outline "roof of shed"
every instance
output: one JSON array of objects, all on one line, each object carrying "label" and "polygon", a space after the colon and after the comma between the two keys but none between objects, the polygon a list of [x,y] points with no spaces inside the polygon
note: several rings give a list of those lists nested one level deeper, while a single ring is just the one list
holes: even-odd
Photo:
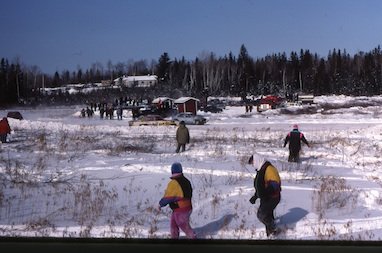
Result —
[{"label": "roof of shed", "polygon": [[199,102],[201,100],[191,97],[181,97],[177,99],[173,102],[176,103],[184,103],[190,100],[194,100]]},{"label": "roof of shed", "polygon": [[174,99],[167,97],[159,97],[154,99],[153,98],[152,103],[159,103],[161,100],[163,102],[169,100],[174,100]]}]

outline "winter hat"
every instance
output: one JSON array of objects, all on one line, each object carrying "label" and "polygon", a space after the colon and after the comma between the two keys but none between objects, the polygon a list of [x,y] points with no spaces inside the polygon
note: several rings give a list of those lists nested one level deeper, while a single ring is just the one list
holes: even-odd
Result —
[{"label": "winter hat", "polygon": [[172,164],[171,169],[171,173],[174,174],[182,173],[182,165],[180,163],[176,162]]},{"label": "winter hat", "polygon": [[251,157],[249,161],[249,163],[253,164],[254,168],[256,169],[260,169],[261,167],[265,161],[265,157],[263,155],[256,153],[254,153]]},{"label": "winter hat", "polygon": [[298,125],[296,124],[294,124],[293,127],[293,129],[298,129]]},{"label": "winter hat", "polygon": [[185,121],[182,120],[182,122],[181,120],[179,124],[181,125],[185,125]]}]

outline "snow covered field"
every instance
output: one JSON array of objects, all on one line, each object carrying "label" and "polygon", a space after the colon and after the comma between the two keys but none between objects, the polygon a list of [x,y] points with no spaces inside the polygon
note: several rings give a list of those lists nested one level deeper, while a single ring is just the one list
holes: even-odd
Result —
[{"label": "snow covered field", "polygon": [[[194,191],[191,224],[200,238],[225,239],[266,239],[264,226],[255,218],[259,202],[252,206],[248,201],[254,192],[253,181],[255,169],[246,163],[253,152],[257,152],[269,158],[279,170],[282,181],[282,199],[276,210],[277,219],[284,232],[275,239],[305,240],[382,240],[382,157],[382,97],[321,96],[315,99],[317,105],[303,108],[280,109],[258,113],[246,114],[244,107],[228,107],[220,114],[200,113],[209,119],[207,124],[202,126],[189,125],[191,140],[185,153],[175,154],[175,126],[155,126],[128,127],[128,121],[132,118],[126,111],[123,120],[101,120],[96,112],[95,118],[79,118],[79,112],[83,106],[75,106],[40,108],[11,108],[0,111],[1,118],[10,110],[19,110],[25,118],[21,121],[9,119],[13,133],[9,137],[10,143],[0,145],[0,236],[12,237],[19,236],[151,238],[169,238],[169,224],[170,210],[167,206],[158,212],[157,207],[169,180],[171,164],[176,161],[182,163],[185,175],[191,180]],[[313,147],[303,146],[301,164],[287,163],[288,149],[283,147],[284,138],[296,122]]]}]

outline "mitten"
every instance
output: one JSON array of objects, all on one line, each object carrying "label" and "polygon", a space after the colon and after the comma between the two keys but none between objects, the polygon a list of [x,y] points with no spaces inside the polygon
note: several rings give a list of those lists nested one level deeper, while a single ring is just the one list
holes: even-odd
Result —
[{"label": "mitten", "polygon": [[251,197],[249,201],[250,201],[251,204],[255,204],[255,203],[257,199],[258,198],[256,194],[255,195]]}]

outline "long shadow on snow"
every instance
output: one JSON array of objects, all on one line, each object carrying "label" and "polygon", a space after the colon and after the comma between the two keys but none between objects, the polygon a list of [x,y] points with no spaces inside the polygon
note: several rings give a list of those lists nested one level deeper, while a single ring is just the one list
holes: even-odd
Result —
[{"label": "long shadow on snow", "polygon": [[198,239],[199,238],[205,238],[208,236],[212,236],[217,234],[217,232],[229,224],[235,216],[236,215],[230,214],[224,216],[218,220],[214,221],[203,226],[202,227],[194,228],[194,232],[196,233]]},{"label": "long shadow on snow", "polygon": [[277,223],[286,227],[284,228],[291,229],[295,229],[296,225],[297,222],[305,217],[308,213],[308,211],[304,209],[297,207],[293,208],[291,208],[287,213],[279,217],[279,222]]}]

